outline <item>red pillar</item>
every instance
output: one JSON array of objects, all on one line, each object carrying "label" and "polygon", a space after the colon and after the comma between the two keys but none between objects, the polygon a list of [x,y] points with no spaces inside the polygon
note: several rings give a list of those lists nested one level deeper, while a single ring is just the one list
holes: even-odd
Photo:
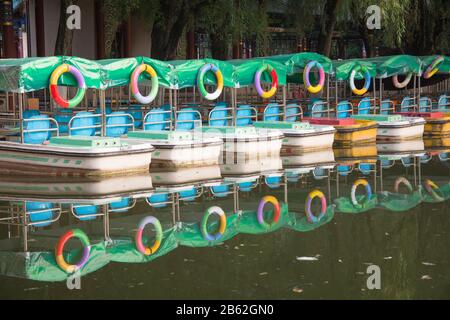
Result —
[{"label": "red pillar", "polygon": [[45,35],[44,4],[44,0],[36,0],[35,3],[35,18],[36,40],[37,57],[42,57],[46,55],[45,50]]},{"label": "red pillar", "polygon": [[17,58],[17,42],[15,38],[13,25],[12,12],[12,1],[3,1],[3,16],[2,18],[3,22],[2,26],[3,28],[3,50],[5,58]]}]

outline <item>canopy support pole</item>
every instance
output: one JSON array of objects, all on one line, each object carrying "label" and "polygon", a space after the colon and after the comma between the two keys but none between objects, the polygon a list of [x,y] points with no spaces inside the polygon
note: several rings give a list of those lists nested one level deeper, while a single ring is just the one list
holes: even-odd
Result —
[{"label": "canopy support pole", "polygon": [[418,110],[416,110],[417,112],[420,111],[420,107],[421,91],[421,78],[419,75],[418,80],[418,97],[417,106]]},{"label": "canopy support pole", "polygon": [[[376,79],[377,78],[373,77],[373,89],[374,105],[374,110],[376,110],[377,106],[376,97],[377,99],[376,92]],[[369,111],[370,113],[370,110]]]},{"label": "canopy support pole", "polygon": [[232,126],[236,126],[237,121],[236,120],[236,111],[237,105],[236,90],[235,88],[231,88],[231,98],[232,106],[231,104],[232,110]]},{"label": "canopy support pole", "polygon": [[105,99],[106,99],[105,95],[105,90],[100,90],[100,103],[101,121],[101,135],[102,137],[106,136],[106,104]]},{"label": "canopy support pole", "polygon": [[380,101],[379,110],[379,114],[381,114],[381,109],[383,98],[383,82],[381,77],[380,80]]},{"label": "canopy support pole", "polygon": [[174,130],[176,129],[177,115],[178,108],[177,97],[177,90],[174,90],[173,93],[173,103],[174,113],[173,111],[174,115]]},{"label": "canopy support pole", "polygon": [[19,94],[18,95],[18,102],[19,112],[20,130],[20,139],[21,143],[24,143],[24,129],[23,120],[24,122],[23,115],[23,102],[22,97],[23,99],[23,94],[21,93]]},{"label": "canopy support pole", "polygon": [[283,121],[286,121],[287,119],[286,114],[287,116],[287,96],[286,85],[282,87],[283,103]]}]

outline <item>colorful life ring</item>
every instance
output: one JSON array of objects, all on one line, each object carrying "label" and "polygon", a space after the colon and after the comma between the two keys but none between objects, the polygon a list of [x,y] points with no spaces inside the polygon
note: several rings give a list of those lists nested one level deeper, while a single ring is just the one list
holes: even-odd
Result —
[{"label": "colorful life ring", "polygon": [[[220,239],[223,235],[225,232],[227,225],[227,221],[225,212],[219,207],[218,206],[215,206],[208,208],[202,220],[201,229],[202,234],[204,239],[208,241],[216,241]],[[220,219],[219,228],[216,234],[215,235],[211,235],[208,231],[207,229],[209,217],[213,214],[219,216]]]},{"label": "colorful life ring", "polygon": [[423,75],[424,79],[428,79],[434,76],[439,70],[439,66],[443,63],[445,59],[444,56],[437,56],[428,67]]},{"label": "colorful life ring", "polygon": [[[160,221],[156,218],[152,216],[149,216],[142,219],[139,223],[135,238],[136,246],[139,252],[144,255],[148,256],[155,253],[159,249],[163,237],[163,233],[162,228]],[[144,229],[148,224],[152,224],[154,226],[156,234],[156,238],[154,243],[152,247],[145,247],[142,241],[142,237]]]},{"label": "colorful life ring", "polygon": [[[150,104],[156,97],[158,92],[159,86],[159,82],[158,77],[155,70],[149,65],[145,64],[142,64],[136,67],[131,76],[131,90],[134,97],[140,104]],[[142,96],[139,90],[138,84],[139,76],[145,71],[151,78],[151,83],[152,87],[150,93],[146,96]]]},{"label": "colorful life ring", "polygon": [[[259,224],[266,229],[268,229],[272,226],[278,223],[280,218],[280,205],[277,199],[273,196],[266,196],[261,199],[257,211],[257,219]],[[264,208],[267,203],[271,203],[274,207],[274,215],[272,223],[267,223],[264,219]]]},{"label": "colorful life ring", "polygon": [[[303,80],[306,87],[309,92],[313,94],[316,94],[322,91],[323,87],[325,83],[325,72],[323,67],[319,62],[315,61],[310,61],[306,66],[304,70],[303,76]],[[309,78],[310,74],[312,68],[318,68],[319,72],[319,82],[316,86],[312,86],[312,85]]]},{"label": "colorful life ring", "polygon": [[[50,79],[50,93],[53,99],[60,107],[65,108],[73,108],[80,104],[84,97],[86,90],[86,84],[83,76],[79,70],[73,66],[66,64],[62,64],[55,69],[52,73]],[[70,100],[66,100],[61,97],[58,91],[58,81],[63,73],[71,73],[75,77],[78,86],[78,90],[74,98]]]},{"label": "colorful life ring", "polygon": [[[224,84],[222,72],[220,70],[216,65],[212,64],[206,64],[200,69],[197,80],[197,85],[201,94],[206,100],[211,100],[209,101],[215,100],[221,95],[223,90]],[[209,93],[205,88],[204,83],[204,78],[205,74],[210,71],[213,72],[215,75],[217,83],[217,87],[216,89],[213,93]]]},{"label": "colorful life ring", "polygon": [[428,179],[427,178],[424,182],[424,186],[427,192],[437,201],[441,202],[445,200],[441,195],[437,194],[436,190],[440,189],[439,188],[434,182]]},{"label": "colorful life ring", "polygon": [[[59,267],[67,273],[71,274],[79,270],[86,264],[89,259],[90,253],[90,243],[88,237],[82,230],[78,229],[73,229],[75,230],[70,230],[61,236],[57,244],[55,251],[56,261]],[[82,256],[80,260],[77,264],[73,265],[69,265],[64,258],[63,254],[63,250],[65,245],[69,239],[74,238],[72,237],[78,238],[81,242],[83,246],[83,252]]]},{"label": "colorful life ring", "polygon": [[[316,223],[320,221],[325,215],[327,210],[327,202],[324,193],[319,190],[314,190],[308,194],[306,203],[305,204],[305,213],[306,211],[307,218],[310,223]],[[321,201],[321,211],[319,215],[318,216],[314,215],[311,209],[311,205],[314,198],[315,198],[318,197]]]},{"label": "colorful life ring", "polygon": [[394,189],[396,193],[399,193],[400,185],[404,184],[410,193],[414,192],[413,191],[413,188],[410,182],[404,177],[399,177],[395,180]]},{"label": "colorful life ring", "polygon": [[[366,94],[370,86],[371,82],[371,76],[367,68],[363,66],[359,65],[358,65],[353,68],[353,69],[350,75],[350,79],[349,80],[351,89],[354,94],[360,96]],[[364,87],[360,89],[356,88],[355,84],[355,80],[356,74],[360,71],[364,73],[365,82]]]},{"label": "colorful life ring", "polygon": [[372,192],[371,187],[367,180],[363,179],[358,179],[360,180],[355,181],[352,187],[351,192],[351,197],[352,203],[354,206],[358,206],[360,205],[357,200],[356,197],[356,191],[359,185],[365,186],[367,199],[370,200],[372,197]]},{"label": "colorful life ring", "polygon": [[[257,70],[257,71],[255,75],[255,87],[260,97],[264,99],[268,99],[272,97],[276,94],[278,87],[278,77],[276,71],[271,65],[267,64],[262,66]],[[262,73],[266,72],[270,73],[272,80],[272,86],[270,90],[269,91],[265,91],[262,89],[261,82]]]},{"label": "colorful life ring", "polygon": [[413,74],[412,72],[407,74],[405,80],[401,82],[398,80],[398,76],[400,75],[394,75],[392,78],[393,84],[396,88],[401,89],[405,88],[410,82],[412,78]]}]

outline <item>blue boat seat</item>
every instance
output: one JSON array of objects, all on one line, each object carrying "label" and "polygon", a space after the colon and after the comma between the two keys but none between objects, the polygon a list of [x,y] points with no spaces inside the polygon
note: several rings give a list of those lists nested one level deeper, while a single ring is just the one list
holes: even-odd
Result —
[{"label": "blue boat seat", "polygon": [[157,108],[153,109],[146,115],[145,120],[144,130],[154,130],[159,131],[164,130],[166,129],[166,125],[165,121],[168,116],[170,119],[170,114],[165,115],[167,114],[161,112],[167,111],[162,108]]},{"label": "blue boat seat", "polygon": [[391,101],[382,101],[381,103],[380,114],[384,115],[388,115],[391,110],[392,106],[390,102]]},{"label": "blue boat seat", "polygon": [[[109,137],[119,137],[128,133],[129,127],[130,122],[131,124],[131,119],[128,117],[126,112],[122,111],[117,111],[110,114],[110,115],[115,117],[107,117],[106,122],[106,136]],[[107,126],[110,125],[118,125],[120,126],[109,127]]]},{"label": "blue boat seat", "polygon": [[280,116],[279,114],[281,113],[279,104],[273,103],[269,103],[265,109],[264,112],[264,121],[280,121]]},{"label": "blue boat seat", "polygon": [[265,177],[265,184],[271,189],[276,189],[280,187],[281,185],[281,176],[268,176],[270,177]]},{"label": "blue boat seat", "polygon": [[236,115],[236,126],[247,126],[252,125],[253,121],[252,117],[253,115],[253,109],[248,105],[242,105],[238,107]]},{"label": "blue boat seat", "polygon": [[425,164],[431,161],[432,160],[432,156],[430,155],[426,155],[428,154],[421,156],[420,158],[420,162],[423,164]]},{"label": "blue boat seat", "polygon": [[336,109],[336,118],[340,119],[349,118],[351,114],[352,110],[352,106],[350,102],[346,101],[341,101],[343,102],[339,102]]},{"label": "blue boat seat", "polygon": [[358,114],[363,115],[365,115],[370,114],[371,108],[371,102],[370,98],[366,98],[368,97],[364,98],[363,98],[358,105]]},{"label": "blue boat seat", "polygon": [[167,206],[167,202],[169,202],[169,194],[167,193],[162,193],[158,194],[154,194],[152,195],[147,199],[150,204],[155,208],[163,208]]},{"label": "blue boat seat", "polygon": [[[48,202],[26,202],[25,207],[27,213],[29,213],[28,217],[31,223],[35,223],[34,225],[36,227],[45,227],[51,225],[51,221],[54,217],[54,211],[51,210],[47,211],[43,211],[41,210],[49,209],[53,209],[53,204]],[[42,211],[42,212],[34,212],[32,211]],[[42,222],[40,223],[36,223],[37,222]]]},{"label": "blue boat seat", "polygon": [[131,115],[133,117],[134,121],[134,128],[138,128],[142,127],[143,114],[142,107],[139,105],[133,105],[128,108],[127,113]]},{"label": "blue boat seat", "polygon": [[286,107],[286,121],[289,122],[294,122],[302,120],[300,118],[299,120],[301,110],[298,104],[292,103],[294,104],[288,104]]},{"label": "blue boat seat", "polygon": [[51,127],[50,121],[47,115],[33,115],[25,119],[42,119],[42,121],[24,121],[23,125],[24,131],[29,130],[43,130],[38,132],[24,132],[24,143],[29,144],[41,144],[47,140],[48,140],[51,134],[49,130]]},{"label": "blue boat seat", "polygon": [[402,101],[401,103],[400,110],[402,112],[415,111],[410,109],[412,109],[414,100],[410,97],[405,97]]},{"label": "blue boat seat", "polygon": [[359,166],[359,170],[362,174],[367,175],[368,175],[375,170],[375,165],[370,163],[360,163]]},{"label": "blue boat seat", "polygon": [[[71,124],[70,133],[70,135],[77,136],[95,136],[96,132],[95,124],[98,117],[96,117],[90,112],[86,112],[82,111],[84,112],[78,112],[73,120]],[[75,129],[80,127],[90,127],[92,128],[77,129]],[[82,117],[83,118],[78,118],[78,117]]]},{"label": "blue boat seat", "polygon": [[197,195],[197,191],[195,187],[191,188],[193,189],[189,189],[184,191],[180,191],[179,194],[179,199],[183,201],[190,202],[195,201]]},{"label": "blue boat seat", "polygon": [[62,108],[57,110],[57,114],[55,114],[54,118],[58,123],[59,129],[59,133],[61,134],[68,133],[68,125],[70,121],[73,116],[73,110],[71,109]]},{"label": "blue boat seat", "polygon": [[231,193],[230,190],[230,186],[226,184],[221,184],[223,185],[213,186],[212,185],[211,190],[214,196],[221,198],[226,197]]},{"label": "blue boat seat", "polygon": [[403,165],[405,168],[410,167],[412,167],[414,165],[414,161],[412,157],[405,157],[401,159],[401,161]]},{"label": "blue boat seat", "polygon": [[306,117],[311,117],[318,118],[323,117],[324,105],[321,103],[324,101],[318,98],[313,98],[310,100],[310,104],[308,104],[305,114]]},{"label": "blue boat seat", "polygon": [[289,172],[287,172],[286,177],[288,182],[298,182],[298,181],[300,177],[301,176],[297,173]]},{"label": "blue boat seat", "polygon": [[449,161],[450,157],[449,158],[449,153],[443,152],[441,153],[439,153],[438,157],[440,161],[445,162],[445,161]]},{"label": "blue boat seat", "polygon": [[131,199],[128,197],[126,197],[122,199],[122,200],[110,203],[109,206],[110,210],[112,210],[119,213],[127,212],[129,210],[126,208],[129,208],[131,203]]},{"label": "blue boat seat", "polygon": [[440,111],[444,111],[450,109],[449,100],[447,95],[441,95],[438,101],[438,110]]},{"label": "blue boat seat", "polygon": [[211,126],[216,126],[220,127],[227,126],[228,122],[228,110],[224,109],[227,106],[220,106],[216,104],[216,108],[215,106],[210,113],[209,124]]},{"label": "blue boat seat", "polygon": [[381,167],[385,169],[393,167],[395,163],[395,161],[386,159],[382,159],[381,162]]},{"label": "blue boat seat", "polygon": [[340,165],[338,166],[337,167],[337,171],[339,175],[344,176],[348,176],[352,171],[352,167],[347,165]]},{"label": "blue boat seat", "polygon": [[238,183],[239,190],[243,192],[251,192],[255,185],[255,181],[248,181],[244,182]]},{"label": "blue boat seat", "polygon": [[98,207],[94,205],[88,205],[76,204],[73,209],[74,213],[79,220],[82,221],[91,221],[96,219],[96,215],[98,214]]},{"label": "blue boat seat", "polygon": [[315,167],[313,171],[313,175],[316,180],[320,180],[328,177],[328,176],[324,168],[320,167]]},{"label": "blue boat seat", "polygon": [[[195,128],[195,124],[199,119],[200,121],[199,115],[194,108],[185,108],[181,110],[184,112],[182,112],[177,114],[177,117],[176,130],[181,131],[190,131],[194,129]],[[193,112],[188,112],[191,111]]]},{"label": "blue boat seat", "polygon": [[419,112],[431,112],[432,106],[432,104],[430,104],[430,99],[426,97],[421,97],[420,99],[419,108]]}]

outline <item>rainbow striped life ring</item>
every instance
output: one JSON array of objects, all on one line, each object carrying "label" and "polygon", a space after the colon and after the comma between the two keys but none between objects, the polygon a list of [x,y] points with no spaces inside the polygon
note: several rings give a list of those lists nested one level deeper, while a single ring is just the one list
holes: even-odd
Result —
[{"label": "rainbow striped life ring", "polygon": [[[316,61],[310,61],[306,66],[304,70],[303,76],[303,80],[306,87],[309,92],[313,94],[316,94],[322,91],[323,87],[325,83],[325,74],[323,66],[318,62]],[[318,68],[319,72],[319,83],[315,86],[312,85],[310,81],[310,73],[312,68]]]},{"label": "rainbow striped life ring", "polygon": [[[200,70],[198,74],[197,81],[197,85],[201,94],[206,100],[211,100],[209,101],[215,100],[220,96],[223,90],[224,84],[223,76],[221,71],[220,70],[216,65],[212,64],[205,64]],[[217,87],[215,91],[213,93],[209,93],[205,88],[204,83],[204,78],[205,74],[210,71],[213,72],[215,75],[217,83]]]},{"label": "rainbow striped life ring", "polygon": [[[257,211],[257,219],[259,224],[266,229],[270,229],[271,227],[279,222],[280,216],[280,205],[277,199],[273,196],[266,196],[261,199]],[[273,220],[270,224],[265,221],[264,218],[264,208],[267,203],[271,203],[274,207],[274,215]]]},{"label": "rainbow striped life ring", "polygon": [[[227,224],[226,215],[224,211],[219,207],[218,206],[215,206],[208,208],[203,218],[201,226],[201,231],[204,239],[208,241],[216,241],[220,239],[223,235],[225,232]],[[220,220],[219,229],[215,235],[211,235],[208,231],[207,229],[209,217],[213,214],[219,216]]]},{"label": "rainbow striped life ring", "polygon": [[[263,98],[264,99],[269,99],[275,95],[277,91],[278,87],[278,77],[276,71],[271,65],[267,64],[262,66],[256,71],[254,82],[255,80],[255,87],[259,96]],[[272,86],[270,90],[269,91],[265,91],[262,89],[261,82],[262,73],[266,72],[270,73],[272,80]]]},{"label": "rainbow striped life ring", "polygon": [[352,187],[351,192],[351,196],[352,204],[355,206],[360,206],[356,198],[356,191],[359,186],[364,186],[366,190],[366,196],[367,200],[370,200],[372,197],[372,192],[371,187],[367,180],[363,179],[358,179],[360,180],[355,181]]},{"label": "rainbow striped life ring", "polygon": [[[159,82],[158,77],[155,70],[149,65],[145,64],[142,64],[136,67],[131,76],[131,90],[134,97],[140,104],[150,104],[156,97],[158,92],[159,86]],[[143,72],[147,73],[151,78],[151,83],[152,87],[150,93],[146,96],[142,96],[139,90],[138,83],[139,77]]]},{"label": "rainbow striped life ring", "polygon": [[[307,195],[307,200],[305,204],[305,210],[307,217],[308,221],[311,223],[316,223],[320,221],[325,215],[327,210],[327,202],[324,193],[319,190],[314,190]],[[321,210],[319,215],[317,216],[312,212],[311,207],[312,202],[314,198],[318,197],[321,201]]]},{"label": "rainbow striped life ring", "polygon": [[[78,229],[73,229],[75,230],[70,230],[61,236],[57,244],[55,251],[56,261],[59,267],[67,273],[71,274],[79,270],[88,262],[90,254],[90,243],[88,237],[82,230]],[[78,238],[83,245],[83,252],[82,256],[80,260],[77,264],[73,265],[69,265],[66,261],[63,255],[63,250],[65,245],[69,239],[74,238],[72,237]]]},{"label": "rainbow striped life ring", "polygon": [[[160,221],[156,218],[152,216],[149,216],[142,219],[139,224],[135,237],[136,246],[139,252],[144,255],[148,256],[155,253],[159,249],[163,237],[163,233],[162,228]],[[142,237],[144,228],[151,223],[154,226],[156,234],[156,238],[154,243],[152,247],[145,247],[142,241]]]},{"label": "rainbow striped life ring", "polygon": [[[349,82],[350,82],[350,86],[354,94],[360,96],[364,95],[368,90],[370,86],[371,82],[371,76],[367,68],[363,66],[359,65],[356,65],[351,72]],[[365,82],[364,87],[360,89],[356,88],[355,83],[355,78],[358,72],[362,72],[364,74]]]},{"label": "rainbow striped life ring", "polygon": [[[55,69],[52,73],[50,79],[50,93],[55,102],[62,108],[73,108],[80,104],[85,95],[86,89],[86,84],[83,76],[79,70],[75,67],[67,64],[62,64]],[[77,81],[78,90],[74,98],[67,100],[63,99],[60,95],[58,91],[58,79],[65,73],[71,73]]]}]

